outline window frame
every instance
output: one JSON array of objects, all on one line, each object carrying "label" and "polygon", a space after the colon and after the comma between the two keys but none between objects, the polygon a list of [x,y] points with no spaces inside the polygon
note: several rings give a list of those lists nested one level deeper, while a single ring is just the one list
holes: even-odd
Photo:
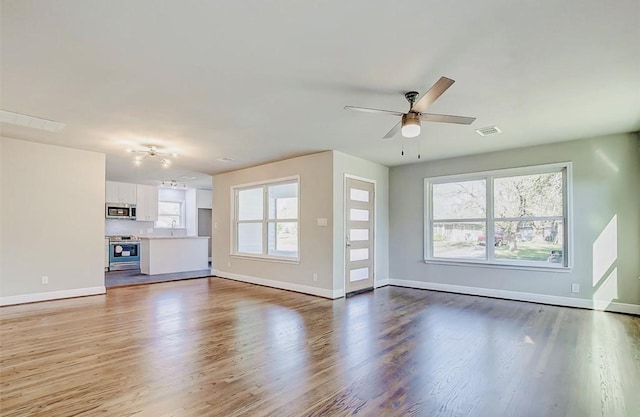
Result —
[{"label": "window frame", "polygon": [[[424,178],[424,228],[423,232],[424,244],[424,263],[437,264],[532,270],[537,271],[568,272],[573,268],[573,238],[572,163],[568,162],[555,163],[458,174]],[[486,218],[472,219],[454,219],[461,222],[477,221],[484,222],[486,228],[485,233],[486,250],[484,259],[462,258],[442,258],[433,256],[433,223],[454,221],[454,220],[440,219],[433,221],[433,204],[432,193],[434,184],[468,181],[472,180],[486,180]],[[563,190],[563,216],[537,216],[500,218],[495,216],[494,209],[494,180],[500,178],[548,173],[562,172]],[[563,220],[563,263],[556,266],[535,261],[530,261],[495,258],[495,247],[487,242],[494,242],[495,236],[495,223],[502,221],[529,221],[552,220]]]},{"label": "window frame", "polygon": [[[184,201],[166,200],[158,200],[158,220],[154,222],[154,227],[160,229],[184,229],[186,226],[185,203]],[[180,208],[180,215],[179,213],[180,223],[175,227],[170,227],[158,226],[160,216],[164,215],[160,211],[160,203],[170,203],[179,204]]]},{"label": "window frame", "polygon": [[[300,240],[301,219],[300,207],[301,195],[300,176],[296,175],[271,180],[237,185],[230,187],[231,215],[230,232],[231,236],[230,241],[230,256],[235,257],[286,263],[299,263],[301,247]],[[297,256],[295,257],[272,255],[268,254],[268,228],[270,223],[297,223]],[[268,191],[270,187],[285,184],[296,184],[297,188],[297,215],[296,219],[278,219],[269,217],[269,200]],[[262,188],[263,196],[263,215],[261,220],[238,220],[239,208],[238,195],[239,191]],[[258,223],[262,224],[262,254],[255,254],[238,252],[237,238],[238,224],[242,223]]]}]

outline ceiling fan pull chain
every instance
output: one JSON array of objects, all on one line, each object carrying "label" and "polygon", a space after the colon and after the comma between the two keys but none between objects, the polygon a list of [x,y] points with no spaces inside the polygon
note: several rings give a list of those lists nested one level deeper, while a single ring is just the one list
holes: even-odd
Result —
[{"label": "ceiling fan pull chain", "polygon": [[404,141],[401,141],[401,156],[404,156]]}]

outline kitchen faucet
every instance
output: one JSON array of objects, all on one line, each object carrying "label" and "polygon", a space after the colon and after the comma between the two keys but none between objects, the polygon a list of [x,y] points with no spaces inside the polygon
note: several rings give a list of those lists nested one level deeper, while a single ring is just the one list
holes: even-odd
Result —
[{"label": "kitchen faucet", "polygon": [[173,236],[174,236],[174,230],[176,226],[176,220],[174,220],[176,219],[172,220],[171,225],[171,230],[170,235]]}]

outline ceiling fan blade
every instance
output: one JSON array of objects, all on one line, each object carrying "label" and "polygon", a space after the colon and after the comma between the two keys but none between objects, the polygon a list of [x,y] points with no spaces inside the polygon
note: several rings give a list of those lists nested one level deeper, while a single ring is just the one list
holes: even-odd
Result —
[{"label": "ceiling fan blade", "polygon": [[472,124],[476,119],[475,117],[456,116],[452,115],[445,115],[428,113],[420,114],[419,119],[424,121],[435,122],[450,123],[468,125]]},{"label": "ceiling fan blade", "polygon": [[385,139],[390,139],[394,137],[398,132],[400,132],[402,125],[402,121],[400,121],[382,138]]},{"label": "ceiling fan blade", "polygon": [[383,110],[368,108],[359,107],[351,106],[345,106],[344,109],[372,113],[378,113],[392,115],[396,116],[400,116],[400,117],[404,115],[404,113],[395,111]]},{"label": "ceiling fan blade", "polygon": [[423,112],[452,85],[455,81],[446,77],[441,77],[430,89],[419,98],[416,101],[410,111],[421,113]]}]

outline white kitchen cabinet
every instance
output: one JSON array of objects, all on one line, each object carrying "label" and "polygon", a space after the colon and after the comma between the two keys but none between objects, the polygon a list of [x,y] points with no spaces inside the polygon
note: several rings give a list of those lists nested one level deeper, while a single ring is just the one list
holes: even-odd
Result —
[{"label": "white kitchen cabinet", "polygon": [[196,192],[196,205],[198,209],[212,209],[212,190],[205,190],[197,189]]},{"label": "white kitchen cabinet", "polygon": [[136,184],[125,183],[121,182],[107,181],[106,184],[106,192],[105,199],[107,203],[121,203],[136,204],[137,199],[137,195]]},{"label": "white kitchen cabinet", "polygon": [[106,184],[106,189],[105,202],[110,203],[120,202],[119,201],[119,190],[118,185],[119,183],[111,181],[107,181]]},{"label": "white kitchen cabinet", "polygon": [[138,184],[136,187],[137,200],[136,211],[136,221],[158,221],[158,187]]}]

